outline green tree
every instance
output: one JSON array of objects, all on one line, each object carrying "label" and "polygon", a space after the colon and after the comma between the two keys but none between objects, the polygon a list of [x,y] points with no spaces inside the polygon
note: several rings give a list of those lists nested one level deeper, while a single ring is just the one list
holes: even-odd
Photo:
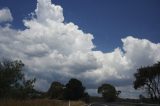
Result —
[{"label": "green tree", "polygon": [[52,82],[52,83],[48,91],[48,96],[52,99],[63,99],[64,89],[64,85],[59,82]]},{"label": "green tree", "polygon": [[115,101],[115,100],[117,97],[117,93],[115,87],[110,84],[102,84],[98,89],[98,93],[101,94],[102,94],[102,96],[104,99],[105,100],[108,102],[110,102]]},{"label": "green tree", "polygon": [[148,94],[152,100],[160,100],[160,62],[157,63],[151,66],[143,67],[140,68],[136,71],[138,72],[134,74],[135,80],[133,84],[134,84],[134,88],[136,89],[141,88],[145,88]]},{"label": "green tree", "polygon": [[70,100],[77,100],[81,99],[84,95],[85,91],[84,93],[85,89],[85,88],[82,84],[82,82],[77,79],[72,78],[72,80],[71,78],[67,84],[66,83],[65,94],[65,99]]},{"label": "green tree", "polygon": [[22,71],[23,71],[24,63],[23,65],[22,61],[16,60],[17,61],[12,61],[4,59],[5,60],[0,61],[0,98],[25,98],[30,96],[33,90],[33,84],[35,81],[35,79],[31,80],[26,80]]}]

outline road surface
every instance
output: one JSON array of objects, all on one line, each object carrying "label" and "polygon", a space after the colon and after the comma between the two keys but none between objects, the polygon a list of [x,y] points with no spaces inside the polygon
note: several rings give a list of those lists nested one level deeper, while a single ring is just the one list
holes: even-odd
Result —
[{"label": "road surface", "polygon": [[148,104],[142,103],[144,104],[140,103],[112,103],[108,104],[107,102],[107,104],[103,103],[92,103],[88,105],[85,106],[125,106],[123,105],[131,106],[129,105],[135,106],[139,105],[140,106],[160,106],[159,104]]}]

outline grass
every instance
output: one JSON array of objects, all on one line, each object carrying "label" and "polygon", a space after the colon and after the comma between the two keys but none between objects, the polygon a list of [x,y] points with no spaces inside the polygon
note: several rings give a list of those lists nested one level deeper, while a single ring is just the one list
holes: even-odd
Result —
[{"label": "grass", "polygon": [[[53,100],[43,99],[38,99],[36,100],[27,100],[23,101],[15,100],[6,100],[0,101],[0,106],[68,106],[69,102],[68,104],[68,101]],[[85,103],[81,101],[71,101],[70,104],[72,106],[83,106]]]}]

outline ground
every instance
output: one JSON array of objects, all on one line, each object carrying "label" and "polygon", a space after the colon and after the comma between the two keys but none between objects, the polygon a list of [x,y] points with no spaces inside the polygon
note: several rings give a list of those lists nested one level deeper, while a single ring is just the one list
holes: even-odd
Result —
[{"label": "ground", "polygon": [[[0,102],[0,106],[68,106],[69,104],[69,102],[67,101],[54,100],[42,99],[37,99],[35,100],[27,100],[23,101],[17,100],[1,100]],[[72,106],[83,106],[85,103],[81,101],[71,101],[70,104]]]}]

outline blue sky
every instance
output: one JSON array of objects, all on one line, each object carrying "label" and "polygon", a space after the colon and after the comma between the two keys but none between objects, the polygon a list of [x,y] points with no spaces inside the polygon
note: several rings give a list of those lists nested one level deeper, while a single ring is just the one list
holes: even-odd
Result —
[{"label": "blue sky", "polygon": [[[88,32],[93,34],[95,39],[94,40],[94,44],[95,44],[97,48],[95,49],[105,51],[110,51],[117,47],[121,45],[122,43],[120,39],[130,35],[140,38],[145,38],[157,43],[160,41],[160,7],[160,1],[158,0],[103,0],[52,0],[54,3],[62,6],[64,10],[64,15],[66,23],[67,22],[73,22],[79,26],[84,32]],[[0,3],[0,8],[2,8],[7,7],[11,9],[12,14],[14,18],[13,24],[12,24],[14,28],[20,28],[20,29],[24,27],[22,21],[23,18],[28,16],[29,13],[33,12],[36,7],[36,0],[24,0],[26,1],[18,0],[1,0]]]},{"label": "blue sky", "polygon": [[139,67],[153,64],[160,60],[160,10],[160,0],[53,0],[51,3],[51,0],[0,0],[0,59],[6,57],[8,58],[22,60],[26,66],[25,74],[27,78],[31,78],[36,77],[37,80],[35,84],[35,88],[41,90],[46,91],[49,87],[52,81],[59,81],[65,84],[70,78],[76,78],[81,80],[86,87],[87,91],[92,95],[97,95],[96,91],[98,86],[99,86],[103,83],[112,83],[118,90],[122,90],[121,97],[132,98],[137,98],[139,94],[144,92],[138,92],[134,90],[133,85],[134,77],[133,75]]}]

